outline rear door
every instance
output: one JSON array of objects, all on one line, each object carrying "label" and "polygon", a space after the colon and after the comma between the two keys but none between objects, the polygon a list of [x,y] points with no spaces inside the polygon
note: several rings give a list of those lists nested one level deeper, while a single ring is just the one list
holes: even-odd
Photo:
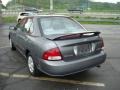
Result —
[{"label": "rear door", "polygon": [[26,18],[26,22],[24,24],[22,28],[21,26],[21,31],[19,35],[18,34],[19,40],[19,46],[22,52],[24,53],[28,44],[28,39],[29,41],[28,36],[31,35],[33,32],[33,28],[34,30],[33,26],[33,22],[32,18]]},{"label": "rear door", "polygon": [[12,32],[12,37],[11,37],[15,45],[19,50],[20,48],[20,44],[19,40],[20,42],[20,37],[23,32],[22,33],[22,28],[26,20],[24,19],[22,20],[17,24],[15,29],[14,32],[13,34]]},{"label": "rear door", "polygon": [[17,46],[20,51],[23,52],[23,48],[24,48],[22,44],[22,42],[25,38],[25,32],[26,32],[24,28],[25,23],[27,22],[27,18],[25,18],[21,20],[19,25],[18,26],[17,30],[16,31],[16,36]]}]

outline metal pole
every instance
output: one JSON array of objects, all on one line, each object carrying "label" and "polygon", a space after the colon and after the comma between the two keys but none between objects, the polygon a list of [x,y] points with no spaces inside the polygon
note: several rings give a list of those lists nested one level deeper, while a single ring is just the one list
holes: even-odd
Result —
[{"label": "metal pole", "polygon": [[89,10],[89,0],[87,0],[87,10]]},{"label": "metal pole", "polygon": [[53,0],[50,0],[50,11],[53,11]]},{"label": "metal pole", "polygon": [[[0,25],[2,24],[2,10],[1,12],[2,8],[2,1],[0,0]],[[0,26],[0,27],[1,27],[2,26]]]},{"label": "metal pole", "polygon": [[16,11],[16,0],[14,0],[15,9]]},{"label": "metal pole", "polygon": [[89,7],[88,6],[88,2],[90,1],[87,0],[87,11]]}]

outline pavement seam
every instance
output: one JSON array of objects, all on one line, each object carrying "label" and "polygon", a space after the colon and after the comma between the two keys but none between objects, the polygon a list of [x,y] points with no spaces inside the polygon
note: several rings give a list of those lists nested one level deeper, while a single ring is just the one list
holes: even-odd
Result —
[{"label": "pavement seam", "polygon": [[42,77],[34,77],[29,75],[21,74],[12,74],[12,75],[8,73],[0,72],[0,76],[8,77],[13,78],[20,78],[24,79],[28,78],[29,79],[36,80],[47,81],[60,83],[64,83],[78,85],[83,85],[92,86],[101,87],[105,87],[105,84],[104,83],[92,82],[82,81],[74,80],[60,79],[56,78]]},{"label": "pavement seam", "polygon": [[3,46],[5,47],[0,47],[0,49],[2,49],[10,47],[11,46]]}]

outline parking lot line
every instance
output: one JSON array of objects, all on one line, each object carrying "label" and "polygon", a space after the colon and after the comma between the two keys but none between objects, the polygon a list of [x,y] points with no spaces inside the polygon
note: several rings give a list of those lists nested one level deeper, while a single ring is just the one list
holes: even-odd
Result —
[{"label": "parking lot line", "polygon": [[0,49],[2,49],[10,47],[11,46],[3,46],[5,47],[0,47]]},{"label": "parking lot line", "polygon": [[105,87],[105,84],[104,83],[94,82],[90,82],[82,81],[74,80],[60,79],[56,78],[44,77],[33,77],[29,75],[19,74],[12,74],[12,75],[8,73],[6,73],[0,72],[0,76],[8,77],[15,78],[26,78],[30,79],[35,80],[47,81],[61,83],[66,83],[70,84],[81,85],[94,86],[101,87]]}]

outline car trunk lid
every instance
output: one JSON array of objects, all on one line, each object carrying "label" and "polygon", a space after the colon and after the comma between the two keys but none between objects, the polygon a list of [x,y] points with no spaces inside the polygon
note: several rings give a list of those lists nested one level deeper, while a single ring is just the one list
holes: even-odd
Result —
[{"label": "car trunk lid", "polygon": [[65,35],[61,35],[57,36],[45,37],[51,40],[56,43],[57,46],[60,50],[63,57],[63,60],[66,61],[77,60],[81,58],[86,57],[90,55],[93,55],[97,50],[98,52],[98,48],[100,51],[100,47],[101,39],[99,36],[100,32],[85,32],[81,33],[73,34]]}]

